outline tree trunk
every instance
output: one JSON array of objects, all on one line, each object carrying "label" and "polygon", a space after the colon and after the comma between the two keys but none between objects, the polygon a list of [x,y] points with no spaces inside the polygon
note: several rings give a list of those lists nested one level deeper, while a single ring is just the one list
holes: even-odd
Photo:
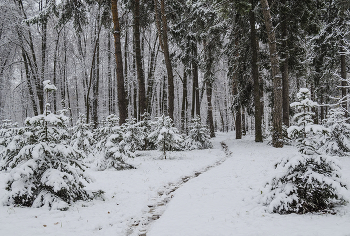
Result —
[{"label": "tree trunk", "polygon": [[210,137],[215,137],[215,133],[213,117],[213,113],[212,98],[212,83],[210,83],[210,80],[207,80],[206,83],[207,96],[208,112],[208,120],[210,135]]},{"label": "tree trunk", "polygon": [[241,108],[239,105],[236,109],[236,114],[235,127],[236,135],[236,139],[242,139],[242,117]]},{"label": "tree trunk", "polygon": [[[42,83],[45,79],[45,72],[46,60],[47,42],[47,17],[43,18],[45,19],[42,19],[41,27],[42,31],[41,33],[42,37],[41,46],[41,79],[40,83]],[[41,90],[37,91],[39,99],[40,108],[43,113],[44,106],[47,104],[44,105],[44,102],[40,103],[40,98],[44,99],[43,98],[43,93],[44,93],[43,89],[39,89]],[[41,1],[41,5],[42,9],[40,9],[42,12],[43,8],[43,1]],[[46,3],[47,5],[47,0]]]},{"label": "tree trunk", "polygon": [[155,4],[155,8],[157,24],[159,33],[160,43],[161,46],[164,53],[164,58],[166,66],[168,79],[168,110],[169,116],[173,121],[174,119],[174,89],[173,72],[170,55],[169,51],[168,40],[167,30],[168,30],[167,24],[167,20],[165,10],[165,0],[160,0],[161,21],[158,12],[158,0],[154,0]]},{"label": "tree trunk", "polygon": [[346,59],[345,52],[346,54],[344,47],[342,47],[341,52],[341,79],[342,77],[341,84],[341,90],[342,104],[341,104],[343,108],[346,112],[346,116],[348,116],[347,107],[347,87],[346,89],[347,83],[347,78],[346,63]]},{"label": "tree trunk", "polygon": [[22,57],[24,62],[26,77],[26,83],[28,88],[29,94],[30,99],[32,103],[33,113],[34,111],[34,116],[38,116],[38,110],[37,105],[35,99],[33,88],[30,78],[31,78],[28,62],[28,59],[26,54],[23,48],[22,49]]},{"label": "tree trunk", "polygon": [[211,137],[215,137],[215,130],[213,116],[212,94],[212,87],[213,81],[212,66],[214,59],[212,56],[211,47],[209,44],[208,45],[205,39],[204,42],[205,56],[206,66],[206,70],[204,75],[204,79],[206,87],[207,101],[208,110],[207,115],[207,122],[209,126],[210,136]]},{"label": "tree trunk", "polygon": [[[96,42],[97,46],[96,51],[96,59],[94,69],[95,69],[94,74],[95,80],[94,78],[93,95],[92,114],[93,125],[95,129],[98,127],[98,110],[99,90],[100,70],[100,46],[99,37],[97,37],[97,41]],[[99,21],[97,24],[99,25]]]},{"label": "tree trunk", "polygon": [[187,96],[187,76],[186,69],[184,69],[183,81],[183,92],[182,101],[181,118],[181,128],[183,132],[187,133],[187,109],[188,105]]},{"label": "tree trunk", "polygon": [[138,89],[139,111],[140,115],[147,111],[147,104],[145,88],[145,79],[144,72],[142,64],[142,57],[140,45],[140,0],[135,0],[134,3],[134,37],[135,51],[136,63],[137,73]]},{"label": "tree trunk", "polygon": [[272,141],[272,145],[277,148],[283,147],[282,124],[282,82],[281,77],[279,73],[279,62],[276,45],[276,39],[274,29],[272,22],[272,17],[271,17],[269,5],[267,0],[260,0],[262,7],[269,43],[270,58],[273,82],[273,86],[274,100],[272,115],[273,115],[273,126]]},{"label": "tree trunk", "polygon": [[287,5],[286,0],[282,0],[282,6],[281,13],[282,19],[281,23],[282,35],[282,50],[281,57],[282,63],[281,67],[282,77],[282,86],[283,112],[283,124],[289,127],[289,66],[288,59],[289,61],[288,52],[288,16],[286,12],[287,10]]},{"label": "tree trunk", "polygon": [[121,31],[120,33],[120,28],[118,16],[118,9],[117,0],[111,0],[112,8],[111,7],[112,13],[114,26],[114,30],[113,35],[114,33],[115,49],[115,53],[117,69],[117,80],[118,98],[119,116],[120,120],[119,121],[120,125],[124,123],[125,123],[126,120],[128,115],[127,108],[126,94],[124,86],[124,79],[123,68],[122,55],[120,37]]},{"label": "tree trunk", "polygon": [[111,38],[109,33],[108,32],[107,51],[107,71],[108,89],[108,110],[109,114],[115,114],[115,108],[113,99],[114,95],[114,85],[112,76],[112,72],[111,55]]},{"label": "tree trunk", "polygon": [[151,57],[149,67],[147,83],[148,83],[147,96],[147,112],[150,114],[152,114],[152,103],[153,93],[154,79],[154,75],[156,64],[156,60],[158,55],[159,49],[159,43],[157,49],[156,48],[157,42],[157,38],[154,43],[153,50],[150,45]]},{"label": "tree trunk", "polygon": [[[260,108],[261,110],[260,97],[260,89],[259,78],[258,57],[258,45],[255,26],[256,22],[255,18],[255,14],[253,10],[251,10],[250,13],[250,20],[251,36],[252,60],[252,75],[254,83],[254,92],[255,120],[255,142],[261,142],[263,141],[262,132],[262,120],[261,113]],[[252,6],[254,6],[254,0],[251,0]]]},{"label": "tree trunk", "polygon": [[192,100],[192,110],[191,114],[192,118],[196,116],[199,116],[200,118],[200,105],[199,92],[198,73],[197,54],[198,54],[197,50],[198,50],[196,42],[192,43],[192,53],[193,57],[191,62],[192,64],[193,83]]}]

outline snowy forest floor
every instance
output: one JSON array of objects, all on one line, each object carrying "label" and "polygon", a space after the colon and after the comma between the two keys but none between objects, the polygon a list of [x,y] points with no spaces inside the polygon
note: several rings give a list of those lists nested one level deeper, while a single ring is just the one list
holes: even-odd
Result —
[{"label": "snowy forest floor", "polygon": [[[88,172],[96,181],[87,185],[87,189],[95,191],[100,189],[105,192],[105,200],[96,200],[89,202],[77,202],[66,211],[52,211],[42,208],[30,208],[8,207],[0,204],[0,236],[44,236],[63,235],[67,236],[112,235],[120,236],[131,235],[164,236],[246,236],[250,235],[273,236],[295,236],[299,235],[312,236],[350,236],[350,204],[339,208],[336,215],[327,214],[283,215],[265,213],[265,207],[258,203],[264,186],[274,173],[274,164],[283,156],[296,154],[296,148],[288,146],[281,149],[276,149],[264,143],[255,143],[252,137],[247,136],[242,140],[235,140],[233,133],[218,133],[218,137],[213,140],[214,148],[210,150],[201,150],[169,153],[168,160],[161,159],[161,153],[156,151],[139,152],[136,158],[128,161],[138,169],[122,171],[109,170],[105,171],[94,171],[89,168]],[[350,157],[340,157],[344,182],[350,186]],[[0,172],[0,200],[5,194],[5,185],[8,173]],[[225,142],[232,154],[226,156],[220,144],[221,140]]]}]

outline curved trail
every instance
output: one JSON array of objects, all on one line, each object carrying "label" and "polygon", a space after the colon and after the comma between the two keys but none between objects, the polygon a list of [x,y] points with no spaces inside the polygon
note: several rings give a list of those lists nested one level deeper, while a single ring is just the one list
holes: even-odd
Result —
[{"label": "curved trail", "polygon": [[140,219],[135,219],[131,225],[130,225],[128,230],[126,234],[128,236],[146,236],[148,228],[151,223],[159,219],[164,212],[168,203],[169,203],[172,197],[174,196],[173,193],[191,179],[195,178],[211,169],[220,165],[232,154],[225,142],[220,142],[221,146],[225,152],[225,156],[211,165],[199,171],[197,171],[190,175],[183,177],[179,182],[175,183],[171,183],[166,186],[161,190],[160,190],[155,198],[151,199],[151,201],[148,205],[148,210],[144,212]]}]

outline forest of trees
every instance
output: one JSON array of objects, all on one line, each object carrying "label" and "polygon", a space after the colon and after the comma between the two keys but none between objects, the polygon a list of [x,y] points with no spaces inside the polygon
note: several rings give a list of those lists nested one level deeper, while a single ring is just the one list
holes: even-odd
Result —
[{"label": "forest of trees", "polygon": [[86,122],[92,123],[95,129],[109,114],[117,114],[120,124],[133,117],[139,122],[146,111],[154,118],[166,115],[173,119],[176,127],[184,133],[188,132],[189,121],[198,116],[209,128],[213,137],[216,131],[236,130],[236,139],[250,131],[255,134],[255,141],[260,142],[268,135],[272,135],[272,144],[276,147],[283,146],[283,125],[288,127],[293,113],[289,111],[290,101],[295,101],[297,92],[304,87],[310,90],[312,100],[321,105],[314,109],[314,123],[320,123],[326,117],[330,104],[337,104],[348,111],[348,82],[350,46],[350,1],[345,0],[154,0],[0,0],[0,120],[10,119],[22,124],[26,117],[44,114],[45,104],[43,81],[50,80],[58,89],[50,98],[52,112],[68,109],[71,124],[75,124],[80,114],[85,114]]}]

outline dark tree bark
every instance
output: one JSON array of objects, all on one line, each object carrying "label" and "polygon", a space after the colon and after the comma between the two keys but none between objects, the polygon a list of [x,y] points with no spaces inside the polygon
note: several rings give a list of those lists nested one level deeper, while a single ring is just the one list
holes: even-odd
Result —
[{"label": "dark tree bark", "polygon": [[268,37],[269,45],[270,56],[272,77],[273,79],[273,85],[274,101],[272,113],[273,117],[273,126],[272,143],[273,147],[279,148],[283,147],[282,124],[282,81],[281,77],[279,73],[279,62],[277,50],[276,45],[276,39],[274,29],[272,22],[272,17],[271,17],[269,5],[267,0],[260,0],[262,7]]},{"label": "dark tree bark", "polygon": [[181,128],[183,132],[187,131],[187,109],[188,105],[187,96],[188,95],[187,90],[187,76],[186,69],[184,69],[184,73],[182,83],[183,81],[183,92],[182,101],[181,118]]},{"label": "dark tree bark", "polygon": [[207,121],[209,128],[210,133],[210,137],[215,137],[215,130],[213,116],[212,93],[213,94],[212,90],[213,80],[212,67],[214,60],[213,56],[212,55],[212,51],[211,45],[207,44],[208,43],[204,40],[205,55],[206,67],[204,77],[205,84],[206,88],[207,100],[207,105],[208,109],[207,116]]},{"label": "dark tree bark", "polygon": [[[97,46],[96,51],[96,57],[94,75],[93,97],[92,111],[92,115],[93,125],[95,129],[98,127],[98,116],[99,92],[100,72],[100,46],[99,37],[97,37],[97,43],[96,41]],[[99,26],[99,21],[98,24]]]},{"label": "dark tree bark", "polygon": [[283,124],[287,126],[288,128],[289,124],[289,91],[289,66],[288,59],[289,61],[288,52],[288,16],[286,12],[287,10],[287,5],[286,0],[282,0],[281,16],[282,22],[281,20],[282,38],[282,50],[281,57],[282,65],[281,63],[282,81],[282,100],[283,100],[282,104],[283,108]]},{"label": "dark tree bark", "polygon": [[207,79],[206,84],[207,97],[208,111],[208,122],[210,134],[210,137],[215,137],[215,130],[213,118],[213,112],[212,97],[212,84],[209,79],[208,81]]},{"label": "dark tree bark", "polygon": [[119,116],[120,120],[119,121],[120,125],[124,123],[125,123],[126,120],[128,115],[127,109],[127,105],[126,94],[124,86],[124,79],[123,68],[122,55],[120,37],[121,33],[120,32],[120,28],[118,16],[118,9],[117,0],[111,0],[112,8],[112,14],[114,26],[114,33],[113,31],[114,36],[116,64],[117,66],[117,86],[118,98]]},{"label": "dark tree bark", "polygon": [[154,75],[156,64],[156,60],[158,55],[159,49],[159,43],[157,49],[156,48],[157,43],[157,39],[156,39],[153,46],[153,50],[150,45],[151,57],[149,67],[147,82],[148,83],[147,96],[147,112],[150,114],[152,114],[152,103],[153,93],[154,79]]},{"label": "dark tree bark", "polygon": [[134,27],[133,25],[134,33],[135,54],[137,73],[138,89],[139,111],[140,115],[147,111],[147,104],[145,86],[145,79],[144,72],[142,64],[142,58],[140,42],[140,0],[135,0],[134,3]]},{"label": "dark tree bark", "polygon": [[242,135],[245,136],[246,134],[247,128],[246,119],[245,110],[243,106],[241,111],[242,119],[241,117],[242,125]]},{"label": "dark tree bark", "polygon": [[242,139],[242,117],[241,108],[240,106],[236,108],[236,112],[235,127],[236,139]]},{"label": "dark tree bark", "polygon": [[[261,110],[260,97],[260,89],[259,78],[258,57],[258,45],[255,26],[256,23],[255,16],[253,9],[250,12],[250,21],[251,35],[250,40],[251,38],[252,59],[252,75],[254,83],[254,100],[255,112],[254,116],[255,120],[255,142],[261,142],[263,141],[262,132],[262,119],[260,108]],[[253,6],[255,5],[255,0],[251,0],[252,7]]]},{"label": "dark tree bark", "polygon": [[22,51],[22,57],[24,62],[26,77],[27,78],[26,80],[27,88],[28,86],[29,96],[31,101],[34,114],[34,116],[38,116],[38,110],[37,105],[35,99],[33,87],[30,79],[31,77],[28,60],[28,58],[23,48]]},{"label": "dark tree bark", "polygon": [[[41,27],[42,32],[41,33],[42,37],[41,44],[41,78],[40,85],[45,79],[45,71],[46,61],[47,41],[47,21],[48,21],[47,17],[42,18]],[[41,87],[42,89],[36,92],[38,93],[40,108],[42,114],[44,110],[44,100],[43,102],[44,93],[42,86]],[[43,9],[43,1],[41,1],[41,7],[40,11],[44,10]],[[40,102],[40,100],[42,97],[42,102]],[[47,0],[46,3],[47,5]]]},{"label": "dark tree bark", "polygon": [[109,114],[115,114],[114,93],[115,94],[114,89],[115,91],[112,74],[111,53],[110,54],[111,48],[111,38],[109,33],[108,32],[107,51],[108,51],[107,58],[107,67],[108,93],[108,108]]},{"label": "dark tree bark", "polygon": [[346,82],[347,77],[346,64],[346,56],[345,58],[346,53],[344,47],[342,47],[341,52],[341,79],[342,77],[341,86],[342,106],[343,108],[346,112],[346,116],[348,116],[347,107],[347,90],[346,85],[347,87],[347,80]]},{"label": "dark tree bark", "polygon": [[193,88],[192,95],[192,109],[191,114],[192,118],[196,116],[199,116],[200,118],[200,105],[199,92],[198,73],[198,69],[197,58],[198,50],[196,42],[192,42],[192,54],[193,58],[191,62],[192,64],[193,83],[192,88]]},{"label": "dark tree bark", "polygon": [[159,17],[158,10],[158,0],[154,0],[156,8],[155,6],[157,26],[159,34],[160,44],[164,54],[164,58],[166,66],[168,79],[168,109],[169,117],[174,120],[174,85],[173,72],[170,55],[169,51],[168,40],[168,34],[167,19],[165,11],[165,0],[160,0],[160,7],[161,17]]}]

